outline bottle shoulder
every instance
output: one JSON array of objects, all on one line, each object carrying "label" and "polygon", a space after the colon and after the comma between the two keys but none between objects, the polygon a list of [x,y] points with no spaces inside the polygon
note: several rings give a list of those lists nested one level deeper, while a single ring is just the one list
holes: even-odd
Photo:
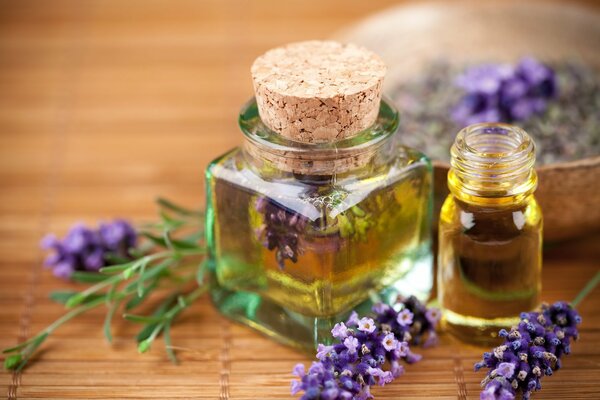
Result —
[{"label": "bottle shoulder", "polygon": [[543,221],[541,208],[533,195],[528,196],[526,199],[518,204],[493,207],[468,204],[456,198],[453,194],[449,194],[443,203],[440,215],[440,230],[457,229],[464,232],[484,226],[490,229],[505,229],[517,232],[525,230],[541,230]]},{"label": "bottle shoulder", "polygon": [[257,168],[249,163],[243,149],[235,148],[209,163],[206,172],[206,178],[209,186],[225,183],[240,190],[274,199],[284,207],[297,212],[307,213],[307,209],[313,209],[312,214],[319,215],[324,208],[334,215],[345,212],[378,192],[390,191],[409,198],[412,191],[418,201],[431,201],[431,164],[427,158],[412,149],[404,148],[394,157],[387,159],[385,163],[380,162],[372,167],[366,174],[350,172],[338,175],[324,176],[303,176],[267,167]]}]

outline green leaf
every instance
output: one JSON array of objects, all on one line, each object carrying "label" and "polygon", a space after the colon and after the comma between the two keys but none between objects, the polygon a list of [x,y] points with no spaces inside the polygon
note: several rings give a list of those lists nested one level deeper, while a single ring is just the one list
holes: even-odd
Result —
[{"label": "green leaf", "polygon": [[112,336],[111,327],[111,323],[115,313],[119,306],[121,302],[120,300],[116,301],[115,301],[111,304],[109,309],[106,315],[103,328],[104,334],[108,342],[111,343],[113,338]]},{"label": "green leaf", "polygon": [[71,297],[79,293],[75,291],[55,291],[50,293],[49,298],[57,303],[65,305]]},{"label": "green leaf", "polygon": [[101,268],[100,271],[103,274],[112,274],[121,272],[126,270],[132,267],[137,260],[133,261],[131,261],[123,264],[115,265]]},{"label": "green leaf", "polygon": [[165,229],[162,234],[162,236],[166,245],[169,249],[174,249],[174,246],[171,240],[170,234],[170,230],[169,229]]},{"label": "green leaf", "polygon": [[16,345],[15,346],[3,349],[2,352],[4,354],[11,353],[15,351],[18,351],[28,346],[33,340],[34,339],[30,339],[28,340],[23,342]]},{"label": "green leaf", "polygon": [[68,309],[79,305],[86,304],[99,299],[105,298],[106,294],[102,293],[94,293],[87,295],[82,292],[79,292],[70,297],[66,302],[65,305]]},{"label": "green leaf", "polygon": [[150,336],[154,330],[157,325],[156,323],[152,324],[149,324],[145,326],[140,331],[136,337],[136,342],[140,343],[150,337]]},{"label": "green leaf", "polygon": [[158,246],[164,247],[168,247],[167,246],[163,238],[157,236],[149,232],[143,231],[142,230],[141,235],[148,239],[154,244]]},{"label": "green leaf", "polygon": [[175,219],[170,216],[165,212],[161,211],[159,214],[162,220],[163,220],[163,224],[166,230],[176,229],[186,224],[185,223],[185,222],[181,220]]},{"label": "green leaf", "polygon": [[210,262],[208,258],[205,258],[200,264],[198,267],[196,274],[196,279],[197,283],[199,286],[203,286],[205,284],[205,280],[206,272],[210,270]]},{"label": "green leaf", "polygon": [[166,238],[157,236],[149,232],[142,232],[142,235],[154,243],[155,245],[167,248],[172,248],[178,250],[199,249],[203,247],[198,244],[200,243],[194,241],[188,240],[174,239],[169,236]]},{"label": "green leaf", "polygon": [[139,296],[139,293],[135,295],[127,302],[125,306],[125,310],[128,311],[133,309],[142,303],[155,288],[158,284],[158,280],[153,280],[149,285],[145,286],[142,292],[142,296]]},{"label": "green leaf", "polygon": [[182,308],[186,308],[187,306],[187,304],[185,298],[182,296],[178,296],[177,299],[177,301],[180,307]]},{"label": "green leaf", "polygon": [[131,314],[125,314],[124,313],[123,318],[131,322],[147,324],[154,324],[158,323],[163,322],[164,318],[161,316],[146,316]]},{"label": "green leaf", "polygon": [[140,276],[137,282],[137,288],[136,292],[139,298],[143,295],[144,288],[144,279],[145,271],[147,263],[143,263],[140,269]]},{"label": "green leaf", "polygon": [[112,284],[107,293],[105,298],[107,306],[110,306],[112,302],[113,301],[117,286],[117,284],[116,282]]},{"label": "green leaf", "polygon": [[[178,294],[177,292],[171,294],[162,302],[161,302],[152,315],[154,317],[159,317],[163,315],[169,308],[175,300]],[[150,323],[141,330],[136,337],[136,341],[140,342],[150,337],[155,329],[158,325],[158,323]]]},{"label": "green leaf", "polygon": [[126,263],[130,261],[129,259],[119,255],[120,254],[109,252],[104,254],[104,258],[108,263],[109,264],[113,265],[117,265]]},{"label": "green leaf", "polygon": [[108,278],[107,276],[99,273],[91,272],[80,271],[76,271],[71,275],[71,279],[77,282],[84,283],[97,283],[103,281]]},{"label": "green leaf", "polygon": [[178,364],[178,361],[175,353],[173,349],[170,332],[171,326],[171,321],[169,321],[165,324],[163,332],[163,338],[165,343],[165,347],[168,358],[170,359],[173,364]]},{"label": "green leaf", "polygon": [[353,213],[355,215],[359,217],[363,217],[365,216],[365,212],[360,208],[357,206],[355,206],[351,208],[351,210]]},{"label": "green leaf", "polygon": [[150,349],[152,341],[147,339],[146,339],[139,342],[138,347],[138,352],[140,353],[144,353],[148,351]]},{"label": "green leaf", "polygon": [[22,359],[22,355],[19,353],[20,354],[16,354],[8,356],[5,360],[4,364],[4,368],[8,370],[14,369],[21,363]]},{"label": "green leaf", "polygon": [[157,198],[157,202],[162,208],[170,210],[174,212],[182,215],[193,216],[202,216],[204,215],[203,211],[199,210],[192,210],[176,204],[166,199],[162,198]]},{"label": "green leaf", "polygon": [[22,359],[20,363],[16,368],[16,372],[21,371],[28,361],[31,356],[35,351],[45,340],[49,335],[46,331],[45,333],[41,334],[32,341],[26,348],[23,352],[24,357]]},{"label": "green leaf", "polygon": [[[152,267],[145,270],[143,274],[140,275],[138,279],[146,280],[150,280],[156,277],[164,271],[173,263],[173,259],[169,258]],[[126,292],[134,290],[137,290],[138,281],[136,280],[127,285],[125,289]]]}]

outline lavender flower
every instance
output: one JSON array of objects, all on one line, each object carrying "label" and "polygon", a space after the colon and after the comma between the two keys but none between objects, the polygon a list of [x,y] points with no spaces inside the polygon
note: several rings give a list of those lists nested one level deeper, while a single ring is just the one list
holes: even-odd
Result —
[{"label": "lavender flower", "polygon": [[558,302],[550,306],[543,304],[541,312],[522,313],[520,323],[509,331],[501,330],[498,334],[506,340],[501,346],[497,347],[491,352],[484,353],[482,361],[475,364],[476,371],[485,366],[491,370],[482,382],[483,391],[479,397],[483,400],[510,400],[514,399],[518,390],[522,391],[523,399],[529,399],[532,392],[541,389],[541,377],[551,375],[561,367],[560,359],[563,354],[570,354],[570,342],[578,338],[577,325],[582,321],[579,315],[567,302]]},{"label": "lavender flower", "polygon": [[129,249],[135,247],[137,240],[137,235],[133,227],[126,221],[117,219],[110,223],[102,223],[96,231],[81,224],[73,226],[61,242],[53,233],[48,235],[40,242],[43,249],[55,251],[46,258],[44,264],[52,269],[55,276],[65,279],[70,278],[74,271],[96,271],[107,265],[107,257],[109,253],[114,257],[125,259],[130,259]]},{"label": "lavender flower", "polygon": [[257,237],[262,241],[264,246],[270,250],[275,250],[276,259],[280,268],[284,268],[285,260],[288,259],[295,263],[297,262],[300,251],[299,243],[301,234],[307,225],[308,219],[300,214],[289,210],[280,205],[273,200],[266,197],[259,197],[256,202],[256,210],[264,215],[264,223],[257,231]]},{"label": "lavender flower", "polygon": [[[418,342],[424,334],[432,335],[438,320],[434,317],[429,321],[426,316],[428,309],[413,296],[391,307],[385,304],[376,304],[373,308],[375,319],[365,317],[359,318],[356,312],[352,313],[347,321],[336,324],[331,333],[338,342],[330,346],[319,345],[317,352],[318,362],[314,362],[306,374],[303,364],[297,364],[292,373],[300,379],[292,381],[291,388],[292,395],[305,391],[300,399],[345,400],[355,399],[359,400],[371,398],[370,387],[376,384],[383,386],[402,374],[404,370],[399,361],[410,363],[418,361],[421,357],[411,352],[407,341]],[[397,322],[409,320],[402,317],[411,313],[412,322],[403,325]]]},{"label": "lavender flower", "polygon": [[535,114],[539,114],[545,111],[548,101],[557,95],[557,84],[554,71],[546,65],[541,63],[533,58],[523,58],[515,67],[507,64],[484,64],[470,68],[456,79],[456,85],[466,92],[452,112],[452,117],[456,123],[466,126],[474,123],[485,122],[506,122],[523,121]]},{"label": "lavender flower", "polygon": [[[433,308],[428,308],[415,297],[413,296],[405,299],[399,298],[397,306],[393,308],[387,305],[377,305],[373,307],[376,314],[376,319],[379,324],[385,324],[390,325],[393,332],[402,331],[407,331],[412,338],[411,341],[415,344],[425,347],[430,347],[437,344],[438,338],[436,332],[436,328],[441,316],[439,309]],[[400,310],[396,312],[395,308]]]}]

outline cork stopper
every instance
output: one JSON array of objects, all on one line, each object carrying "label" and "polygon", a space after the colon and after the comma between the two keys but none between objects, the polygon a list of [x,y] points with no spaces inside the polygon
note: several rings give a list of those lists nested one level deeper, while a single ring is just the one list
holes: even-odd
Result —
[{"label": "cork stopper", "polygon": [[366,49],[352,44],[343,44],[332,41],[305,41],[291,44],[273,49],[256,59],[251,69],[256,99],[260,116],[264,124],[287,139],[305,143],[322,143],[333,142],[349,138],[372,125],[377,118],[382,94],[382,84],[386,69],[385,64],[377,55]]}]

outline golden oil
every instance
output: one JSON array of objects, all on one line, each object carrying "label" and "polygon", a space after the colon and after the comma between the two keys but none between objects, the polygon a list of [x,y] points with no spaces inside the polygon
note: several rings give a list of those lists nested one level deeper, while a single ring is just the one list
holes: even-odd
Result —
[{"label": "golden oil", "polygon": [[533,168],[535,160],[535,145],[527,133],[517,127],[501,124],[476,124],[460,131],[451,150],[452,160],[448,180],[450,192],[442,208],[439,224],[438,285],[440,304],[442,308],[446,327],[462,340],[488,345],[495,337],[499,329],[509,327],[518,321],[519,312],[532,310],[539,305],[541,285],[542,214],[533,194],[537,184],[537,176]]}]

